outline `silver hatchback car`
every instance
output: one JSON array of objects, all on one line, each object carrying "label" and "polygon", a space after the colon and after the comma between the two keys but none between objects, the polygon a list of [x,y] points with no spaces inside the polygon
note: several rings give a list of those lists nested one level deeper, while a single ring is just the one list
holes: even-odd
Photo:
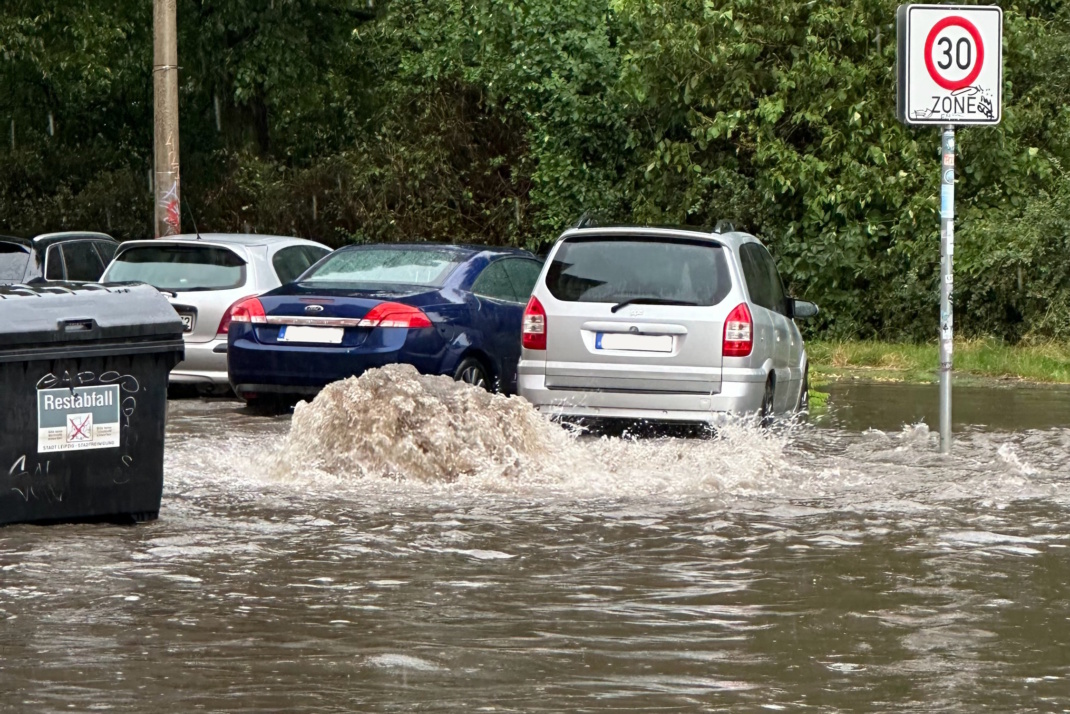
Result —
[{"label": "silver hatchback car", "polygon": [[206,234],[124,242],[102,277],[102,282],[143,282],[155,287],[167,296],[184,323],[185,359],[170,374],[170,383],[191,385],[211,390],[229,389],[227,353],[230,308],[237,303],[290,282],[331,252],[325,245],[299,238],[251,234]]},{"label": "silver hatchback car", "polygon": [[700,422],[714,421],[726,414],[757,414],[765,419],[808,406],[808,362],[803,340],[794,319],[817,315],[817,305],[788,297],[771,255],[756,238],[743,232],[627,227],[586,227],[567,230],[552,248],[524,315],[518,392],[541,411],[557,416]]}]

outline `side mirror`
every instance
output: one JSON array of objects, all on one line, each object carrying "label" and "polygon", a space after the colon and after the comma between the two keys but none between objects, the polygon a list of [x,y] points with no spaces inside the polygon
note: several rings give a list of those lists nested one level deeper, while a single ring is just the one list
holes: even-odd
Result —
[{"label": "side mirror", "polygon": [[791,298],[792,306],[793,318],[802,319],[807,319],[815,317],[819,314],[819,307],[814,303],[802,300]]}]

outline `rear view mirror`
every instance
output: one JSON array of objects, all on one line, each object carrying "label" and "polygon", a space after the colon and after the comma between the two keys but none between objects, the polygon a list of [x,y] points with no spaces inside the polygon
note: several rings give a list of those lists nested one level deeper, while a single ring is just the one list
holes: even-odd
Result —
[{"label": "rear view mirror", "polygon": [[814,317],[819,314],[819,307],[814,303],[802,300],[792,299],[793,305],[793,317],[799,319],[806,319]]}]

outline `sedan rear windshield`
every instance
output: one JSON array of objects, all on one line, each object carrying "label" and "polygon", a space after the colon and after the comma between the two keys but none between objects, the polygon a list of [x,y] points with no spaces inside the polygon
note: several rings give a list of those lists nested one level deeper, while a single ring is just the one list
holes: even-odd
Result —
[{"label": "sedan rear windshield", "polygon": [[30,257],[29,250],[17,244],[0,242],[0,282],[12,283],[22,281],[24,277]]},{"label": "sedan rear windshield", "polygon": [[424,249],[381,247],[352,249],[337,251],[301,280],[302,283],[329,283],[360,286],[414,285],[436,287],[441,287],[452,272],[463,260],[463,253],[448,248],[438,249]]},{"label": "sedan rear windshield", "polygon": [[716,305],[726,297],[732,287],[723,247],[713,242],[681,240],[660,238],[611,236],[570,239],[559,246],[546,276],[546,285],[551,294],[559,300],[575,302],[621,303],[625,302],[706,306]]},{"label": "sedan rear windshield", "polygon": [[143,282],[162,290],[181,292],[236,289],[246,283],[246,262],[230,249],[210,246],[161,245],[133,247],[119,253],[107,271],[105,277],[106,282],[123,282],[132,281]]}]

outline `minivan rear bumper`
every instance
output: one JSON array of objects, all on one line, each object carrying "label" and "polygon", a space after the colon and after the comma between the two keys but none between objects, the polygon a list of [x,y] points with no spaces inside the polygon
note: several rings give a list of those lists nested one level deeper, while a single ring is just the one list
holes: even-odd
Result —
[{"label": "minivan rear bumper", "polygon": [[709,394],[658,392],[591,391],[546,388],[546,376],[537,368],[536,363],[521,361],[518,380],[518,393],[543,413],[555,416],[694,422],[717,421],[728,415],[754,414],[760,411],[767,375],[764,369],[723,369],[720,392]]}]

